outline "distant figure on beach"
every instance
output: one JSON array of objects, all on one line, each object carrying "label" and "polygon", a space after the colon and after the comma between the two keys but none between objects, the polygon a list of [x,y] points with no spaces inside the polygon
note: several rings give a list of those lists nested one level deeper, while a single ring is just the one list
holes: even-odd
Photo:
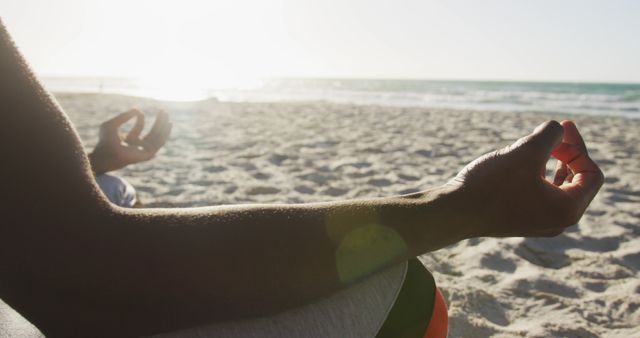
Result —
[{"label": "distant figure on beach", "polygon": [[[0,196],[0,297],[49,337],[122,337],[145,336],[210,325],[210,336],[229,337],[374,337],[443,337],[447,330],[438,327],[447,317],[438,317],[435,283],[415,257],[472,237],[556,236],[578,221],[604,182],[603,173],[590,157],[576,126],[571,121],[546,122],[507,147],[489,153],[468,164],[456,177],[441,186],[411,194],[370,199],[301,204],[237,205],[201,208],[133,209],[116,206],[101,193],[94,176],[152,157],[166,140],[172,128],[165,113],[159,115],[150,134],[140,138],[143,116],[133,110],[103,124],[101,141],[89,158],[67,116],[34,76],[4,28],[0,25],[0,149],[3,159],[0,176],[4,178]],[[552,183],[541,174],[551,155],[560,160]],[[119,125],[136,116],[134,129],[122,140],[118,134]]]}]

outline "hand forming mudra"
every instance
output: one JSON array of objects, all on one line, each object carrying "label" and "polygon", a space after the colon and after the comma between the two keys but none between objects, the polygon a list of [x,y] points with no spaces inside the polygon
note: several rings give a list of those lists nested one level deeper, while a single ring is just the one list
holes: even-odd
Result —
[{"label": "hand forming mudra", "polygon": [[[167,113],[163,112],[159,112],[153,126],[146,136],[141,137],[145,122],[144,114],[140,110],[132,109],[113,118],[101,124],[100,129],[100,139],[94,150],[89,156],[91,162],[92,168],[97,175],[122,168],[128,165],[149,160],[151,159],[166,142],[171,132],[172,125],[169,121],[169,117]],[[137,119],[131,130],[125,135],[121,134],[120,127],[133,118]]]},{"label": "hand forming mudra", "polygon": [[[603,173],[589,156],[585,145],[574,123],[570,121],[557,122],[551,121],[538,126],[533,133],[520,139],[511,145],[484,155],[469,164],[449,183],[462,191],[467,202],[463,204],[468,215],[474,215],[470,221],[468,237],[485,236],[554,236],[563,232],[565,228],[578,222],[587,207],[603,183]],[[545,166],[551,155],[559,160],[553,183],[544,178]]]}]

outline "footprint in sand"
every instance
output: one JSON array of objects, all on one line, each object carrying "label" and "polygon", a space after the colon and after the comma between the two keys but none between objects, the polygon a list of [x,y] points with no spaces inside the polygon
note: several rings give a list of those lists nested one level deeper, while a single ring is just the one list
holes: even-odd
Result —
[{"label": "footprint in sand", "polygon": [[313,182],[319,185],[324,185],[326,184],[328,180],[328,176],[317,173],[311,173],[299,176],[301,179]]},{"label": "footprint in sand", "polygon": [[609,287],[608,283],[601,281],[586,281],[582,283],[582,286],[586,289],[591,291],[601,293],[599,292],[603,292]]},{"label": "footprint in sand", "polygon": [[360,178],[367,177],[371,176],[375,174],[375,172],[371,170],[366,170],[368,171],[362,171],[352,172],[345,175],[351,178]]},{"label": "footprint in sand", "polygon": [[560,297],[569,298],[578,298],[579,295],[574,287],[562,284],[550,279],[542,278],[535,279],[519,279],[515,281],[514,280],[513,289],[528,294],[534,294],[541,293],[552,294]]},{"label": "footprint in sand", "polygon": [[503,326],[510,324],[505,311],[505,306],[497,299],[495,295],[480,289],[473,288],[468,290],[455,292],[457,293],[451,296],[452,302],[459,304],[464,304],[464,307],[473,309],[475,313],[479,313],[482,317],[484,319],[496,325]]},{"label": "footprint in sand", "polygon": [[611,252],[617,250],[620,244],[617,237],[612,237],[596,238],[584,236],[578,240],[564,234],[556,237],[544,239],[530,238],[524,239],[515,250],[516,254],[533,264],[545,267],[558,269],[568,265],[571,263],[570,257],[564,253],[570,249],[579,249],[591,252]]},{"label": "footprint in sand", "polygon": [[431,150],[428,150],[425,149],[421,150],[415,151],[416,154],[429,158],[433,156],[434,154],[435,153]]},{"label": "footprint in sand", "polygon": [[349,164],[349,165],[358,169],[361,169],[370,167],[373,165],[369,162],[355,162],[357,163],[353,163]]},{"label": "footprint in sand", "polygon": [[343,162],[333,163],[333,170],[338,170],[343,168],[348,167],[359,169],[361,169],[368,168],[372,166],[372,163],[368,162],[352,162],[347,161]]},{"label": "footprint in sand", "polygon": [[348,189],[344,189],[332,187],[330,187],[320,192],[324,195],[332,196],[335,197],[340,196],[345,194],[349,191]]},{"label": "footprint in sand", "polygon": [[503,272],[507,272],[511,273],[515,271],[517,267],[513,261],[506,259],[500,252],[496,252],[483,256],[480,261],[481,265],[493,270]]},{"label": "footprint in sand", "polygon": [[252,175],[252,176],[257,179],[260,180],[266,180],[272,177],[271,176],[271,175],[266,173],[260,172],[258,172]]},{"label": "footprint in sand", "polygon": [[549,331],[549,335],[555,337],[566,337],[587,338],[599,338],[599,336],[591,332],[584,328],[579,328],[575,329],[571,328],[556,328],[558,329],[553,329]]},{"label": "footprint in sand", "polygon": [[636,271],[640,270],[640,252],[636,252],[634,253],[630,253],[623,256],[622,259],[625,265],[636,270]]},{"label": "footprint in sand", "polygon": [[232,164],[235,166],[247,171],[254,171],[258,169],[254,164],[247,162],[243,163],[238,163]]},{"label": "footprint in sand", "polygon": [[301,186],[297,186],[293,189],[296,191],[303,194],[313,194],[315,193],[315,189],[312,188],[304,185],[299,185]]},{"label": "footprint in sand", "polygon": [[393,184],[394,183],[387,179],[371,179],[367,182],[371,185],[378,187],[384,187],[389,186]]},{"label": "footprint in sand", "polygon": [[214,181],[203,179],[200,180],[192,181],[191,184],[202,187],[208,187],[212,185],[213,185]]},{"label": "footprint in sand", "polygon": [[399,178],[404,181],[415,181],[420,179],[420,177],[406,174],[399,174],[398,177]]},{"label": "footprint in sand", "polygon": [[227,168],[223,166],[217,166],[213,165],[215,166],[208,166],[202,169],[205,171],[211,173],[216,173],[221,172],[227,170]]},{"label": "footprint in sand", "polygon": [[166,194],[172,196],[177,196],[183,193],[186,190],[179,188],[175,189],[173,189],[167,192]]},{"label": "footprint in sand", "polygon": [[256,186],[248,189],[247,189],[246,193],[249,195],[260,195],[271,194],[275,194],[280,192],[280,189],[274,187],[266,186]]},{"label": "footprint in sand", "polygon": [[514,252],[519,256],[533,264],[543,267],[557,269],[562,268],[571,264],[571,260],[568,255],[561,251],[552,251],[546,250],[546,248],[538,243],[525,239],[516,247]]},{"label": "footprint in sand", "polygon": [[277,166],[280,166],[283,162],[289,158],[287,155],[277,154],[273,154],[268,157],[268,161],[273,164]]}]

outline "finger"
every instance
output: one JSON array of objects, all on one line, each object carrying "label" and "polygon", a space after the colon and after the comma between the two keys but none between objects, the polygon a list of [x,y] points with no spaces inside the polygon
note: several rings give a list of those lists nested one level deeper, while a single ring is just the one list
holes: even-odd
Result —
[{"label": "finger", "polygon": [[159,133],[163,130],[168,122],[168,114],[164,112],[160,111],[157,115],[154,123],[151,129],[144,138],[144,140],[148,142],[148,141],[152,140],[157,137]]},{"label": "finger", "polygon": [[554,185],[559,186],[563,184],[568,175],[568,168],[567,166],[564,162],[558,161],[557,162],[553,183]]},{"label": "finger", "polygon": [[561,189],[571,196],[577,203],[578,208],[583,211],[584,211],[596,195],[603,183],[604,178],[602,172],[598,171],[599,172],[589,172],[577,173],[572,176],[568,176],[566,182],[559,187]]},{"label": "finger", "polygon": [[588,171],[598,171],[599,169],[597,165],[591,159],[588,155],[588,151],[584,142],[574,123],[570,121],[563,121],[562,125],[565,130],[565,134],[562,142],[553,152],[553,156],[559,160],[565,162],[574,173],[578,173]]},{"label": "finger", "polygon": [[604,177],[601,170],[597,165],[588,155],[586,146],[574,123],[570,121],[563,121],[562,125],[565,130],[562,144],[553,151],[553,156],[566,164],[573,176],[568,175],[566,179],[567,183],[561,185],[560,188],[568,193],[572,196],[585,208],[595,196],[603,183]]},{"label": "finger", "polygon": [[126,112],[122,113],[115,117],[103,123],[102,126],[111,128],[116,129],[127,122],[128,121],[137,116],[142,115],[142,114],[138,109],[133,109]]},{"label": "finger", "polygon": [[163,135],[161,141],[162,139],[162,145],[166,144],[166,143],[168,139],[171,134],[172,128],[173,128],[173,124],[172,123],[168,123],[167,127]]},{"label": "finger", "polygon": [[154,153],[154,154],[161,148],[165,145],[170,135],[172,128],[172,123],[168,123],[164,126],[163,130],[158,133],[156,137],[152,140],[151,149]]},{"label": "finger", "polygon": [[170,125],[169,118],[168,114],[164,112],[160,112],[156,118],[156,120],[152,128],[145,138],[144,141],[145,147],[149,150],[155,153],[166,141],[167,136],[168,138],[167,130],[171,131],[170,130]]},{"label": "finger", "polygon": [[574,175],[570,168],[568,168],[568,174],[566,178],[565,177],[565,182],[570,183],[572,183]]},{"label": "finger", "polygon": [[144,128],[145,120],[144,114],[140,111],[136,109],[133,109],[138,113],[134,116],[136,117],[136,121],[133,127],[129,132],[126,137],[126,142],[132,144],[139,143],[140,141],[140,137],[141,133]]},{"label": "finger", "polygon": [[565,134],[563,138],[563,142],[564,142],[580,146],[586,150],[586,146],[581,135],[578,130],[574,122],[569,120],[565,120],[560,123],[565,131]]}]

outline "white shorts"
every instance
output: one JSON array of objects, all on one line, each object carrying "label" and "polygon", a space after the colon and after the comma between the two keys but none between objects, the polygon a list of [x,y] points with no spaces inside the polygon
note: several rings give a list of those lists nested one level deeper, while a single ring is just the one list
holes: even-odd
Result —
[{"label": "white shorts", "polygon": [[[155,337],[210,337],[233,338],[291,338],[295,337],[316,338],[374,338],[385,321],[402,287],[407,271],[407,262],[378,273],[332,295],[309,304],[270,316],[220,323],[154,336]],[[0,300],[0,337],[44,337],[33,325]]]},{"label": "white shorts", "polygon": [[128,208],[132,207],[136,204],[137,200],[135,188],[128,182],[122,178],[117,176],[107,174],[103,174],[95,177],[97,184],[105,195],[112,203],[122,207],[126,207]]},{"label": "white shorts", "polygon": [[389,314],[402,287],[407,271],[407,263],[405,262],[396,266],[389,268],[319,301],[270,316],[214,324],[172,333],[154,336],[155,337],[209,337],[232,338],[291,338],[295,337],[306,338],[374,338],[382,326]]}]

